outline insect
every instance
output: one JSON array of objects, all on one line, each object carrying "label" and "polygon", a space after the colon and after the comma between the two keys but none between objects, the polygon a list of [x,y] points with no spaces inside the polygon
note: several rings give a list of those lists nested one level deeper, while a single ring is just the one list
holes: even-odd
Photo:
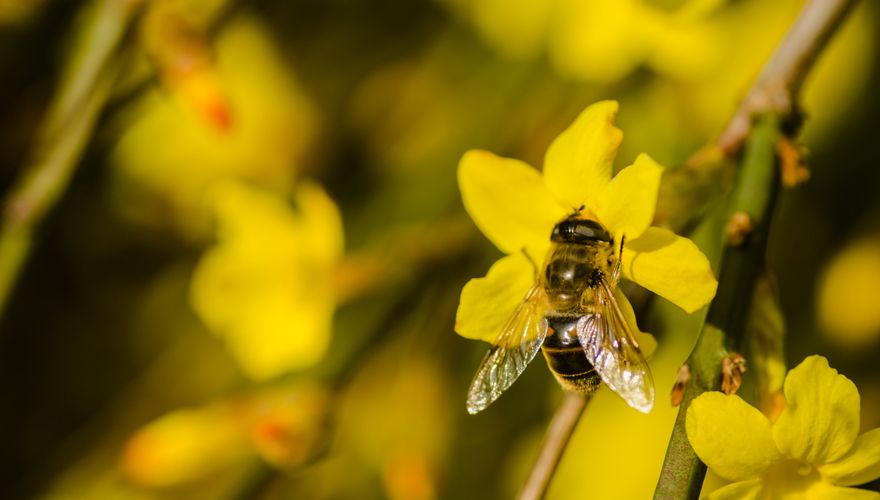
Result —
[{"label": "insect", "polygon": [[623,236],[616,254],[614,241],[607,230],[597,221],[581,215],[581,209],[555,225],[550,237],[551,245],[540,273],[536,267],[535,283],[502,329],[480,366],[468,392],[467,409],[471,415],[483,410],[509,388],[541,349],[550,370],[564,389],[585,394],[594,391],[603,381],[632,407],[645,413],[652,409],[654,398],[653,382],[647,362],[615,297],[619,275]]}]

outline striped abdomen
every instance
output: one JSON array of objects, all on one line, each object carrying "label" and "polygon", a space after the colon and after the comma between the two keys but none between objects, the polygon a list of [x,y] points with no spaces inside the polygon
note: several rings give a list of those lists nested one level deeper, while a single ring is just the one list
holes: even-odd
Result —
[{"label": "striped abdomen", "polygon": [[542,345],[542,351],[549,368],[563,388],[570,391],[582,393],[589,393],[597,388],[601,380],[588,360],[576,334],[576,324],[579,317],[558,318],[548,317],[550,329]]}]

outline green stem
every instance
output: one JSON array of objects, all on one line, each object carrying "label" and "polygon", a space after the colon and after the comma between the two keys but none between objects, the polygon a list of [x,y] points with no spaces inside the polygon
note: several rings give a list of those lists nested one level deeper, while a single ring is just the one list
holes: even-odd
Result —
[{"label": "green stem", "polygon": [[[698,498],[706,471],[706,467],[695,455],[688,441],[685,428],[686,411],[679,411],[673,429],[662,471],[662,475],[655,492],[655,498]],[[718,382],[718,371],[722,360],[728,353],[724,346],[725,336],[721,330],[706,324],[688,361],[691,377],[687,384],[680,408],[687,408],[692,400],[705,391],[717,388]]]},{"label": "green stem", "polygon": [[655,498],[698,498],[706,469],[689,444],[685,429],[687,410],[691,401],[704,392],[718,389],[720,385],[721,363],[732,340],[735,348],[744,331],[756,282],[763,264],[770,218],[780,185],[774,145],[779,135],[777,117],[767,115],[753,127],[739,175],[739,182],[734,191],[732,213],[748,213],[754,222],[754,229],[740,245],[726,247],[722,259],[718,291],[707,314],[707,319],[696,345],[687,362],[692,375],[688,382],[674,427],[655,494]]},{"label": "green stem", "polygon": [[779,136],[779,121],[775,116],[769,115],[759,120],[752,130],[740,171],[738,184],[733,194],[732,214],[746,214],[752,227],[740,245],[727,245],[722,256],[722,265],[719,275],[719,288],[707,315],[707,322],[719,328],[732,338],[740,338],[745,326],[756,280],[762,270],[771,214],[780,188],[779,171],[776,160],[775,145]]},{"label": "green stem", "polygon": [[63,71],[58,90],[49,105],[28,163],[6,197],[0,224],[0,316],[5,309],[10,295],[33,244],[34,231],[58,200],[68,185],[74,169],[92,134],[96,120],[106,101],[120,64],[113,57],[139,4],[140,0],[95,0],[84,12],[85,18],[79,29],[67,64]]},{"label": "green stem", "polygon": [[740,349],[757,281],[763,269],[770,219],[780,187],[776,150],[777,141],[783,132],[790,133],[797,128],[800,117],[797,107],[797,97],[801,87],[819,55],[855,4],[855,0],[813,0],[805,6],[797,20],[779,46],[716,144],[731,158],[746,143],[746,152],[741,164],[732,200],[732,213],[751,225],[743,241],[730,241],[723,254],[717,294],[708,312],[706,322],[695,347],[687,362],[693,373],[699,373],[688,384],[674,427],[654,497],[660,499],[699,498],[706,470],[687,440],[685,423],[690,402],[704,392],[719,389],[722,357],[717,349],[706,349],[706,345],[729,346],[734,349]]}]

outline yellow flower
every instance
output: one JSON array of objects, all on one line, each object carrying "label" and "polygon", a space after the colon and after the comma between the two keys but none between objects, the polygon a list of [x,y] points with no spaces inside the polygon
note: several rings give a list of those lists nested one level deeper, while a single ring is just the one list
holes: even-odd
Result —
[{"label": "yellow flower", "polygon": [[119,465],[124,475],[137,485],[150,488],[179,487],[219,475],[235,477],[236,471],[245,470],[258,458],[277,468],[296,467],[315,455],[325,437],[323,431],[330,398],[325,387],[310,381],[299,381],[246,395],[233,397],[199,406],[174,410],[144,425],[133,434],[124,447]]},{"label": "yellow flower", "polygon": [[880,294],[880,239],[871,238],[859,241],[848,246],[831,260],[823,274],[817,298],[819,322],[826,339],[837,346],[853,350],[869,348],[880,338],[880,310],[877,306],[877,298]]},{"label": "yellow flower", "polygon": [[241,463],[249,454],[246,438],[240,430],[240,425],[228,408],[211,406],[203,408],[182,409],[166,414],[138,430],[126,444],[121,461],[121,468],[126,477],[138,485],[157,488],[177,485],[198,479]]},{"label": "yellow flower", "polygon": [[517,0],[444,0],[449,7],[469,21],[484,39],[505,55],[516,58],[532,58],[546,51],[553,66],[563,75],[597,83],[610,83],[622,79],[641,66],[647,66],[659,73],[676,78],[687,78],[706,73],[717,67],[720,60],[717,56],[724,40],[716,23],[711,22],[711,14],[721,6],[719,0],[691,0],[675,10],[668,10],[643,0]]},{"label": "yellow flower", "polygon": [[810,356],[788,374],[784,386],[786,406],[776,421],[772,422],[737,396],[728,396],[718,392],[706,393],[695,399],[688,410],[686,428],[689,440],[699,456],[717,475],[734,482],[711,493],[709,499],[774,498],[835,498],[858,499],[880,498],[880,494],[848,487],[865,483],[880,477],[880,427],[859,435],[860,399],[856,386],[848,379],[830,367],[823,356]]},{"label": "yellow flower", "polygon": [[[297,84],[262,24],[251,16],[243,15],[226,22],[214,41],[216,58],[210,71],[195,72],[163,90],[159,87],[147,89],[123,114],[123,132],[112,154],[115,167],[114,197],[125,214],[135,219],[156,224],[173,224],[188,235],[203,236],[207,231],[209,218],[200,205],[207,189],[219,179],[234,177],[277,189],[283,189],[292,184],[298,164],[309,146],[316,125],[314,107]],[[214,117],[214,121],[205,119],[205,113]],[[224,116],[227,104],[230,115]]]},{"label": "yellow flower", "polygon": [[191,288],[191,301],[195,310],[211,331],[222,337],[247,376],[256,379],[268,379],[289,371],[311,367],[323,358],[329,344],[332,318],[336,303],[333,276],[343,250],[343,236],[340,216],[336,205],[318,186],[302,183],[294,195],[295,211],[282,196],[229,180],[216,186],[212,192],[211,201],[218,221],[218,244],[203,255],[194,273]]},{"label": "yellow flower", "polygon": [[463,289],[456,319],[456,332],[463,337],[493,342],[505,323],[534,283],[534,269],[523,251],[535,262],[541,263],[550,245],[550,234],[555,224],[581,207],[605,226],[617,242],[625,235],[621,269],[624,277],[669,300],[688,312],[698,310],[713,297],[717,284],[707,259],[694,243],[665,229],[650,226],[656,203],[662,168],[647,155],[640,155],[632,165],[623,169],[612,179],[612,162],[623,135],[612,123],[619,104],[613,101],[604,101],[589,106],[552,144],[546,154],[543,174],[521,161],[499,157],[484,151],[470,151],[462,158],[458,173],[460,189],[465,207],[477,226],[506,256],[495,263],[485,277],[470,280]]}]

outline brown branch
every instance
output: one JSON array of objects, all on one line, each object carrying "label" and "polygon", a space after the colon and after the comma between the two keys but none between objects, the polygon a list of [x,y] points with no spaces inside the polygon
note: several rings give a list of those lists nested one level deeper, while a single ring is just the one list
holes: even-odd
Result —
[{"label": "brown branch", "polygon": [[589,400],[589,396],[570,392],[566,392],[563,400],[556,412],[549,426],[538,456],[532,468],[531,472],[518,497],[519,500],[536,500],[544,497],[569,440]]},{"label": "brown branch", "polygon": [[756,80],[718,140],[718,146],[729,156],[737,152],[749,134],[754,117],[764,113],[774,113],[785,121],[798,118],[797,98],[802,86],[818,57],[856,2],[855,0],[811,0],[805,7]]}]

